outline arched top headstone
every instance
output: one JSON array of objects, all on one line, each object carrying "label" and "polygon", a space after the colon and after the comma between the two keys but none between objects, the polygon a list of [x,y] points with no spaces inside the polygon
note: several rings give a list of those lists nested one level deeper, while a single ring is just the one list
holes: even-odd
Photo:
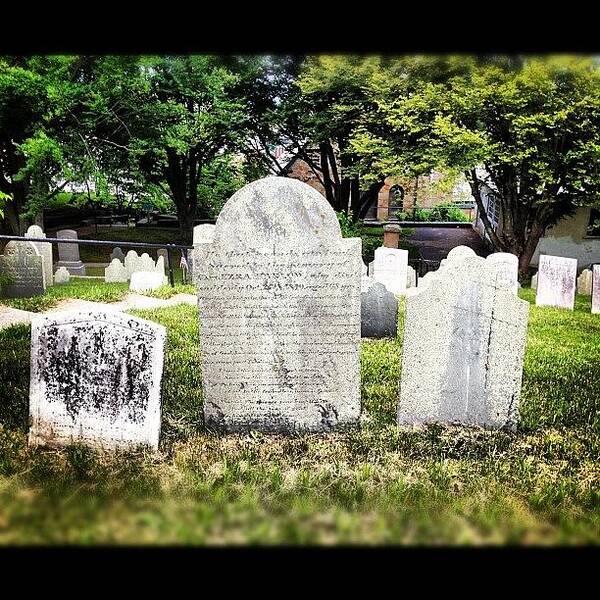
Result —
[{"label": "arched top headstone", "polygon": [[451,260],[455,260],[464,258],[477,256],[473,249],[467,246],[457,246],[449,251],[446,260],[450,261]]},{"label": "arched top headstone", "polygon": [[235,193],[225,205],[217,220],[214,236],[214,242],[219,245],[226,245],[232,248],[265,249],[273,245],[300,246],[305,249],[321,246],[329,246],[342,236],[338,220],[333,209],[319,192],[302,182],[288,178],[271,176],[253,182],[245,186]]},{"label": "arched top headstone", "polygon": [[41,227],[37,225],[33,225],[31,226],[30,226],[25,234],[25,237],[38,238],[42,238],[46,237],[46,235],[43,231]]},{"label": "arched top headstone", "polygon": [[200,243],[208,243],[212,241],[214,236],[215,226],[214,224],[202,224],[193,228],[193,245]]},{"label": "arched top headstone", "polygon": [[67,239],[78,239],[77,233],[75,230],[65,229],[66,230],[61,230],[57,232],[56,236],[58,237],[56,238]]}]

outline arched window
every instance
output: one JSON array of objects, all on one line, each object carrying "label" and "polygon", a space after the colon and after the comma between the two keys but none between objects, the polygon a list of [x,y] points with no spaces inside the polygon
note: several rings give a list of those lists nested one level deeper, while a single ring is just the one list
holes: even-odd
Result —
[{"label": "arched window", "polygon": [[405,193],[404,189],[400,184],[395,184],[390,188],[389,193],[388,208],[389,206],[389,218],[397,218],[397,214],[403,211],[403,204]]}]

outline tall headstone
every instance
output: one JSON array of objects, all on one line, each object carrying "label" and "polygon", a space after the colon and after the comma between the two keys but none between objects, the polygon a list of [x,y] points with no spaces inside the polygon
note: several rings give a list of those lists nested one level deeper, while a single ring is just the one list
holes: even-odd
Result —
[{"label": "tall headstone", "polygon": [[7,298],[13,298],[30,297],[44,294],[46,288],[45,279],[44,260],[34,243],[25,241],[9,241],[5,247],[3,255],[0,255],[0,274],[4,275],[7,280],[2,287],[3,296]]},{"label": "tall headstone", "polygon": [[111,260],[117,259],[122,263],[124,263],[125,256],[121,248],[119,247],[115,247],[112,252],[110,256]]},{"label": "tall headstone", "polygon": [[515,296],[518,292],[519,287],[518,274],[519,261],[517,256],[511,253],[498,252],[489,255],[487,258],[488,262],[495,264],[499,275],[511,283]]},{"label": "tall headstone", "polygon": [[593,277],[592,298],[592,303],[591,312],[594,314],[600,314],[600,264],[596,264],[592,266]]},{"label": "tall headstone", "polygon": [[79,442],[109,449],[145,445],[157,450],[160,427],[160,395],[165,339],[165,327],[120,312],[65,311],[32,318],[30,401],[31,428],[28,443],[58,446]]},{"label": "tall headstone", "polygon": [[[59,260],[56,267],[65,267],[71,275],[78,276],[85,276],[86,272],[83,264],[80,259],[79,248],[78,244],[73,243],[63,244],[59,243],[58,248]],[[73,230],[62,230],[57,232],[56,237],[60,239],[78,239],[77,232]]]},{"label": "tall headstone", "polygon": [[128,280],[128,274],[127,269],[123,263],[117,258],[113,258],[110,265],[106,267],[104,272],[105,276],[105,283],[126,283]]},{"label": "tall headstone", "polygon": [[[51,243],[33,242],[44,260],[44,266],[46,286],[53,286],[53,262],[52,245]],[[30,238],[46,238],[46,235],[40,226],[36,225],[30,226],[25,234],[25,237]]]},{"label": "tall headstone", "polygon": [[56,284],[64,284],[70,282],[70,274],[68,270],[64,267],[59,267],[54,275],[54,280]]},{"label": "tall headstone", "polygon": [[384,284],[389,291],[395,294],[402,294],[406,291],[408,258],[408,250],[380,247],[375,250],[374,280],[378,282]]},{"label": "tall headstone", "polygon": [[396,337],[397,333],[398,309],[398,301],[396,297],[393,293],[388,291],[384,285],[375,281],[371,278],[363,276],[361,284],[361,337],[366,338],[375,338]]},{"label": "tall headstone", "polygon": [[515,296],[512,285],[492,262],[477,256],[468,256],[461,259],[452,260],[436,272],[432,282],[406,298],[406,309],[398,424],[415,424],[437,422],[515,429],[518,418],[518,401],[520,393],[529,303]]},{"label": "tall headstone", "polygon": [[575,301],[577,266],[577,259],[566,258],[548,255],[540,255],[538,263],[538,273],[536,297],[536,306],[549,306],[573,310]]},{"label": "tall headstone", "polygon": [[577,279],[577,294],[591,296],[592,294],[593,275],[591,269],[584,269],[581,273]]},{"label": "tall headstone", "polygon": [[342,238],[337,217],[322,195],[305,183],[285,177],[268,177],[246,185],[229,199],[218,218],[212,242],[197,244],[194,249],[199,306],[205,422],[208,426],[228,431],[255,429],[280,432],[323,431],[355,425],[360,416],[360,383],[359,379],[361,239]]}]

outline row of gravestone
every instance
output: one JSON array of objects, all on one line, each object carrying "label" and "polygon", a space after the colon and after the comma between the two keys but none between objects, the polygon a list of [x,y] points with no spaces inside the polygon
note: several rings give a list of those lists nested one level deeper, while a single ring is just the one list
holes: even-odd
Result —
[{"label": "row of gravestone", "polygon": [[600,264],[594,264],[591,269],[584,269],[577,278],[578,263],[577,259],[568,258],[549,255],[541,255],[539,259],[538,270],[531,280],[531,287],[536,290],[536,306],[548,306],[572,310],[574,309],[576,292],[581,295],[591,296],[591,313],[600,314]]},{"label": "row of gravestone", "polygon": [[123,283],[130,282],[130,290],[138,292],[154,290],[168,282],[165,273],[165,262],[168,258],[167,250],[158,250],[158,257],[156,263],[146,252],[139,256],[136,251],[131,250],[124,256],[121,248],[117,247],[113,251],[110,265],[105,268],[105,282],[112,283],[118,282]]},{"label": "row of gravestone", "polygon": [[[309,185],[288,178],[267,177],[246,186],[233,195],[222,210],[210,240],[193,245],[194,277],[198,295],[204,424],[226,432],[257,429],[268,432],[330,431],[360,424],[361,239],[342,238],[337,217],[325,199]],[[483,259],[460,247],[451,252],[432,280],[407,295],[401,381],[397,417],[398,424],[440,422],[514,429],[517,421],[529,303],[517,298],[512,271],[503,257]],[[63,444],[78,440],[106,447],[143,444],[157,448],[160,426],[160,395],[165,333],[161,326],[122,314],[73,312],[36,317],[32,322],[30,409],[32,443]]]}]

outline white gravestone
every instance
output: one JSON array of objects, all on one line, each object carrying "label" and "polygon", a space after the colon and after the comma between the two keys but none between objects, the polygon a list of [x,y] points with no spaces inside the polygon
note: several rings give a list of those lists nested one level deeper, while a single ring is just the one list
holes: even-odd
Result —
[{"label": "white gravestone", "polygon": [[[86,272],[83,264],[80,259],[79,248],[78,244],[73,243],[63,244],[58,243],[58,248],[59,260],[56,267],[66,267],[71,275],[78,276],[85,276]],[[62,230],[57,232],[56,237],[62,239],[78,239],[77,232],[73,230]]]},{"label": "white gravestone", "polygon": [[[53,262],[52,245],[51,243],[33,242],[44,260],[45,281],[47,287],[53,285]],[[31,238],[46,238],[46,235],[40,226],[32,225],[28,229],[24,237]]]},{"label": "white gravestone", "polygon": [[136,271],[154,272],[156,266],[154,260],[150,257],[148,253],[143,253],[140,258],[137,266]]},{"label": "white gravestone", "polygon": [[164,327],[123,313],[113,312],[67,311],[36,317],[32,321],[30,403],[31,426],[28,443],[60,446],[80,442],[108,449],[146,445],[156,450],[158,446],[160,426],[160,394],[166,331]]},{"label": "white gravestone", "polygon": [[164,285],[168,284],[168,279],[165,273],[165,261],[164,256],[160,255],[157,259],[155,267],[155,272],[160,274],[161,277]]},{"label": "white gravestone", "polygon": [[70,282],[70,274],[68,270],[64,267],[59,267],[56,272],[54,276],[54,280],[56,284],[64,284]]},{"label": "white gravestone", "polygon": [[374,268],[375,266],[375,261],[371,261],[368,266],[368,276],[373,278],[375,270]]},{"label": "white gravestone", "polygon": [[45,279],[44,260],[34,243],[25,241],[9,241],[5,247],[3,255],[0,255],[0,271],[8,280],[2,287],[3,296],[7,298],[13,298],[30,297],[44,294],[46,288]]},{"label": "white gravestone", "polygon": [[368,269],[367,265],[363,262],[361,260],[361,276],[368,276]]},{"label": "white gravestone", "polygon": [[417,283],[416,272],[414,268],[409,265],[407,268],[407,282],[406,286],[408,290],[408,288],[416,287]]},{"label": "white gravestone", "polygon": [[593,276],[592,297],[592,303],[591,312],[594,314],[600,314],[600,264],[597,264],[592,267]]},{"label": "white gravestone", "polygon": [[573,310],[575,300],[577,265],[577,259],[566,258],[548,255],[540,255],[538,263],[538,274],[536,296],[536,306],[549,306]]},{"label": "white gravestone", "polygon": [[157,272],[137,271],[131,274],[129,291],[138,292],[153,291],[165,284],[164,280],[164,276]]},{"label": "white gravestone", "polygon": [[577,293],[581,295],[591,296],[592,294],[593,275],[591,269],[584,269],[581,273],[577,279]]},{"label": "white gravestone", "polygon": [[533,275],[531,279],[531,286],[530,284],[531,289],[536,290],[537,290],[537,281],[538,277],[537,273]]},{"label": "white gravestone", "polygon": [[417,424],[437,422],[515,429],[518,418],[518,404],[521,386],[529,303],[515,296],[512,284],[505,278],[497,265],[477,255],[447,262],[435,275],[435,285],[427,285],[406,298],[406,310],[398,420],[398,424]]},{"label": "white gravestone", "polygon": [[140,257],[135,250],[128,251],[124,261],[124,264],[127,270],[128,278],[129,279],[132,273],[138,270],[138,265],[140,261]]},{"label": "white gravestone", "polygon": [[[215,229],[216,226],[212,224],[201,224],[193,228],[193,246],[195,247],[199,244],[211,243],[214,237]],[[188,258],[187,262],[189,275],[189,280],[193,283],[195,280],[194,259],[195,251],[188,251]]]},{"label": "white gravestone", "polygon": [[205,423],[210,427],[228,431],[255,429],[281,432],[324,431],[356,425],[360,415],[359,349],[361,328],[360,285],[361,240],[352,238],[342,239],[337,216],[322,195],[305,183],[284,177],[267,177],[245,186],[229,199],[218,218],[212,243],[199,243],[194,249],[199,306]]},{"label": "white gravestone", "polygon": [[519,287],[518,276],[519,259],[516,255],[509,253],[498,252],[489,255],[486,260],[496,265],[500,276],[504,278],[511,283],[515,296],[518,292]]},{"label": "white gravestone", "polygon": [[128,274],[127,269],[121,261],[117,258],[113,258],[110,265],[106,267],[104,272],[105,276],[105,283],[126,283],[128,280]]},{"label": "white gravestone", "polygon": [[169,260],[168,251],[165,249],[158,249],[157,252],[157,259],[161,257],[162,256],[164,261],[164,265],[165,264],[167,268],[169,264]]},{"label": "white gravestone", "polygon": [[378,282],[384,284],[389,291],[395,294],[404,294],[406,290],[408,259],[408,250],[380,247],[375,250],[375,261],[373,278]]}]

